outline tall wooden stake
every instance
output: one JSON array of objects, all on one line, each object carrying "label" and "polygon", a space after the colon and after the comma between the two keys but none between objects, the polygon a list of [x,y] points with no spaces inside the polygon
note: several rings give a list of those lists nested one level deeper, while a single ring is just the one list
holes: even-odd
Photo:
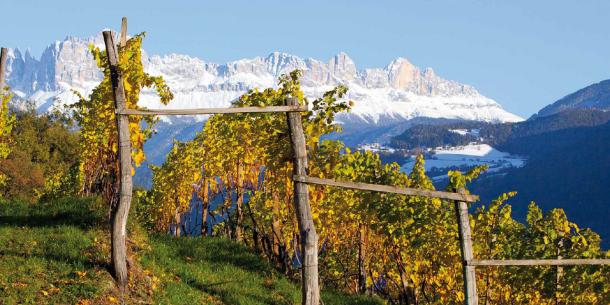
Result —
[{"label": "tall wooden stake", "polygon": [[2,47],[0,51],[0,94],[4,94],[4,87],[6,86],[5,81],[6,62],[7,58],[8,49],[3,47]]},{"label": "tall wooden stake", "polygon": [[123,47],[126,45],[127,35],[127,18],[123,16],[121,25],[120,42],[120,46]]},{"label": "tall wooden stake", "polygon": [[[126,225],[132,197],[132,179],[131,172],[132,168],[131,155],[131,146],[129,132],[129,120],[127,115],[121,114],[117,114],[117,127],[119,151],[119,157],[120,197],[117,205],[112,207],[111,220],[111,233],[112,263],[114,270],[114,275],[120,288],[124,290],[128,281],[128,274],[126,260]],[[112,88],[116,111],[120,113],[126,108],[126,103],[123,80],[121,73],[118,67],[118,57],[117,50],[112,32],[104,30],[103,35],[110,68]]]},{"label": "tall wooden stake", "polygon": [[[207,222],[209,206],[209,182],[208,178],[203,179],[203,185],[201,194],[202,202],[202,219],[201,236],[203,237],[207,236],[208,231],[207,230],[208,225]],[[203,176],[205,177],[205,173],[204,171]]]},{"label": "tall wooden stake", "polygon": [[[555,289],[555,305],[560,305],[564,303],[562,302],[561,301],[562,297],[561,293],[563,289],[562,284],[562,279],[564,274],[564,270],[562,266],[556,266]],[[561,236],[560,239],[558,243],[557,242],[557,247],[556,251],[557,259],[560,260],[563,258],[561,254],[561,250],[563,250],[563,246],[564,244],[563,239]]]},{"label": "tall wooden stake", "polygon": [[[319,305],[320,299],[318,276],[318,236],[315,228],[309,203],[308,185],[302,182],[294,181],[294,196],[296,213],[300,234],[301,243],[302,275],[302,305]],[[294,166],[293,171],[294,175],[307,176],[307,158],[305,137],[301,119],[301,113],[295,112],[287,113],[289,129],[294,155]],[[287,105],[299,105],[298,99],[294,98],[288,98]]]},{"label": "tall wooden stake", "polygon": [[[478,305],[478,298],[476,288],[476,279],[475,266],[470,264],[473,259],[472,241],[467,203],[463,201],[455,201],[455,207],[458,223],[463,269],[464,284],[465,300],[464,305]],[[465,191],[462,187],[457,192],[464,195]]]}]

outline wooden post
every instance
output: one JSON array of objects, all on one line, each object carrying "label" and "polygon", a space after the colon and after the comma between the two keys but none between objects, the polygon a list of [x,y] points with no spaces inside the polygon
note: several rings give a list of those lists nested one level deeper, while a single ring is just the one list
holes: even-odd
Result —
[{"label": "wooden post", "polygon": [[[301,257],[302,265],[301,269],[302,279],[302,305],[319,305],[320,299],[318,276],[318,238],[313,219],[309,203],[308,184],[294,180],[294,198],[296,214],[300,233],[301,247]],[[293,171],[294,175],[307,176],[307,157],[305,137],[300,113],[291,112],[287,114],[288,118],[289,131],[294,155],[294,166]],[[297,106],[299,103],[297,98],[287,98],[287,105]]]},{"label": "wooden post", "polygon": [[[458,227],[461,250],[463,270],[465,300],[464,305],[478,305],[478,298],[476,288],[476,279],[475,266],[470,265],[474,258],[473,255],[470,225],[467,202],[462,201],[455,201],[455,207],[458,223]],[[457,193],[465,194],[465,191],[462,187]]]},{"label": "wooden post", "polygon": [[237,166],[236,188],[237,196],[235,213],[236,215],[235,227],[234,236],[236,241],[241,242],[243,241],[243,213],[244,191],[244,181],[243,177],[244,175],[241,160],[238,159]]},{"label": "wooden post", "polygon": [[0,51],[0,95],[4,94],[4,89],[6,85],[5,82],[5,78],[6,64],[8,49],[3,47],[2,47]]},{"label": "wooden post", "polygon": [[367,277],[366,270],[366,258],[368,254],[368,229],[365,225],[361,223],[358,230],[359,231],[358,236],[359,240],[358,245],[358,281],[357,292],[361,294],[365,294],[367,289],[366,282]]},{"label": "wooden post", "polygon": [[127,37],[127,18],[123,16],[121,25],[120,42],[120,46],[123,47],[126,45]]},{"label": "wooden post", "polygon": [[[563,267],[559,265],[560,266],[556,266],[555,289],[555,305],[559,305],[564,303],[561,302],[561,293],[563,289],[562,284],[562,280],[564,273]],[[557,256],[557,260],[561,260],[563,258],[561,254],[561,250],[563,250],[563,244],[564,246],[563,237],[560,237],[560,238],[557,244],[556,254]]]},{"label": "wooden post", "polygon": [[275,258],[282,263],[280,258],[281,242],[280,234],[281,230],[280,211],[280,203],[279,196],[274,191],[272,194],[273,198],[272,213],[272,229],[271,236],[272,252]]},{"label": "wooden post", "polygon": [[[131,172],[132,168],[131,155],[131,147],[129,131],[129,119],[127,115],[121,114],[117,114],[117,125],[119,156],[119,174],[120,180],[119,187],[120,191],[118,204],[112,208],[111,217],[111,228],[112,265],[114,269],[114,275],[121,290],[125,289],[128,282],[128,273],[126,261],[126,230],[127,220],[132,198],[132,179]],[[110,69],[113,94],[116,110],[120,112],[124,111],[126,107],[126,103],[123,80],[121,73],[118,67],[118,57],[117,50],[112,32],[104,30],[103,35]]]},{"label": "wooden post", "polygon": [[[201,196],[202,200],[202,219],[201,236],[203,237],[207,236],[207,223],[209,204],[209,183],[208,178],[205,178],[203,180],[202,192]],[[205,171],[203,175],[205,177]]]}]

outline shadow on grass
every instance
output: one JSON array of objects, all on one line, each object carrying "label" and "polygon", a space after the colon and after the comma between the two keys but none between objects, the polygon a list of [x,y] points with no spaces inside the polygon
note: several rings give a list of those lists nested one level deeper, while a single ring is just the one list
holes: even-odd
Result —
[{"label": "shadow on grass", "polygon": [[0,255],[7,256],[37,257],[52,261],[79,265],[85,268],[97,268],[109,270],[110,266],[106,260],[94,254],[92,240],[96,237],[91,228],[97,228],[107,223],[96,200],[89,199],[63,199],[46,203],[32,203],[20,202],[0,203],[0,233],[0,241],[3,245],[0,249]]},{"label": "shadow on grass", "polygon": [[[250,305],[255,304],[267,305],[276,304],[300,304],[300,289],[299,284],[288,279],[248,247],[230,240],[219,238],[176,238],[164,235],[155,235],[150,238],[155,250],[144,259],[163,269],[163,272],[173,274],[174,282],[216,297],[225,304],[237,305],[246,304]],[[323,291],[323,300],[326,305],[342,305],[352,304],[363,305],[384,304],[380,299],[360,296],[350,296],[336,291]],[[180,304],[190,304],[186,302]]]},{"label": "shadow on grass", "polygon": [[65,225],[75,226],[84,229],[94,227],[99,225],[96,218],[90,217],[84,217],[80,219],[74,219],[72,214],[66,213],[62,213],[51,216],[0,216],[0,226],[25,227],[51,227]]},{"label": "shadow on grass", "polygon": [[235,283],[238,281],[224,281],[207,284],[201,284],[195,281],[196,282],[189,281],[189,285],[193,286],[193,287],[203,291],[206,291],[215,286],[218,286],[227,284],[231,283]]},{"label": "shadow on grass", "polygon": [[[111,278],[107,272],[110,268],[105,251],[101,251],[104,247],[100,237],[106,235],[104,210],[95,199],[62,199],[44,203],[8,202],[0,202],[0,304],[75,304],[80,300],[95,297]],[[19,286],[11,285],[2,287],[1,283],[19,283]]]},{"label": "shadow on grass", "polygon": [[[288,305],[300,303],[299,285],[281,274],[263,259],[246,246],[227,239],[215,238],[176,238],[166,235],[153,235],[148,238],[149,249],[142,252],[141,263],[162,278],[166,286],[158,292],[154,304],[194,304],[199,299],[207,303],[233,305]],[[26,276],[27,272],[19,271],[13,267],[22,265],[41,270],[38,276],[49,278],[74,278],[76,271],[110,269],[106,249],[101,250],[94,240],[107,233],[106,207],[98,201],[90,199],[63,199],[50,202],[33,204],[16,202],[8,203],[0,202],[0,272],[4,263],[6,276],[11,276],[15,273]],[[363,305],[382,304],[371,300],[325,290],[323,297],[325,305],[359,304]],[[78,285],[63,289],[74,289],[73,297],[81,296]],[[96,287],[98,278],[91,278],[91,287]],[[76,303],[63,298],[60,303]],[[30,294],[39,295],[38,290],[32,290]],[[22,297],[19,291],[14,291],[17,298]],[[50,265],[55,266],[52,270],[48,269]],[[3,298],[0,292],[0,305]],[[98,276],[89,273],[91,277]]]},{"label": "shadow on grass", "polygon": [[106,210],[101,202],[92,198],[68,198],[42,203],[34,203],[20,202],[0,203],[0,226],[6,226],[49,227],[63,225],[69,225],[81,228],[89,228],[106,223],[104,212]]},{"label": "shadow on grass", "polygon": [[[226,239],[216,238],[175,238],[164,235],[152,235],[151,240],[155,251],[150,253],[144,260],[153,263],[165,273],[169,273],[173,275],[175,283],[186,286],[212,296],[226,304],[258,304],[263,305],[270,304],[293,304],[298,303],[298,290],[295,285],[281,275],[270,265],[245,246]],[[189,304],[187,301],[179,304]],[[171,300],[176,304],[176,300]]]}]

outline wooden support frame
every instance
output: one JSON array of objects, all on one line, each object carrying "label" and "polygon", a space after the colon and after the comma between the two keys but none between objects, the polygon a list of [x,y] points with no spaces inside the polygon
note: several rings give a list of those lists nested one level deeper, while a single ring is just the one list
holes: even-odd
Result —
[{"label": "wooden support frame", "polygon": [[[295,207],[300,235],[300,240],[302,264],[301,268],[302,286],[302,305],[318,305],[320,302],[320,296],[318,274],[318,236],[315,227],[309,201],[309,192],[307,184],[297,180],[293,180],[294,186],[294,195]],[[293,165],[293,174],[299,176],[306,176],[308,165],[306,145],[305,137],[302,124],[301,113],[289,112],[287,115],[294,160]],[[299,102],[297,98],[288,98],[287,103],[288,106],[298,106]]]},{"label": "wooden support frame", "polygon": [[503,266],[565,266],[588,265],[610,265],[610,259],[522,259],[518,260],[471,260],[468,265],[480,267]]},{"label": "wooden support frame", "polygon": [[[301,112],[309,111],[307,105],[300,105],[296,98],[289,98],[284,106],[220,108],[184,109],[165,110],[157,109],[138,110],[126,108],[126,103],[122,76],[118,67],[118,51],[111,31],[104,31],[103,35],[111,74],[111,81],[117,121],[117,128],[119,148],[119,202],[116,207],[112,207],[111,226],[112,262],[115,277],[121,290],[126,289],[128,278],[126,259],[126,225],[132,197],[131,156],[131,145],[129,132],[129,115],[182,115],[215,114],[260,113],[287,113],[287,119],[294,155],[294,173],[300,175],[307,175],[307,155],[305,138],[302,123]],[[295,181],[294,186],[295,208],[301,234],[302,280],[302,305],[319,305],[320,299],[318,276],[318,245],[317,236],[308,199],[308,184]],[[124,46],[126,42],[126,33],[127,19],[123,17],[120,41],[120,47]]]},{"label": "wooden support frame", "polygon": [[385,185],[333,180],[299,175],[294,175],[292,180],[305,183],[322,185],[340,187],[361,190],[400,194],[405,195],[416,196],[431,197],[450,200],[459,200],[467,202],[476,202],[479,197],[475,195],[454,193],[450,192],[436,191],[421,189],[410,188]]},{"label": "wooden support frame", "polygon": [[[474,254],[473,250],[469,216],[467,203],[465,201],[455,200],[455,209],[458,226],[458,230],[460,243],[460,247],[462,259],[463,278],[464,282],[464,293],[465,297],[464,302],[465,305],[478,305],[478,299],[476,283],[476,272],[475,267],[470,264],[474,258]],[[466,194],[465,188],[459,188],[456,193],[462,194]]]},{"label": "wooden support frame", "polygon": [[[118,139],[119,171],[119,197],[118,204],[111,208],[111,250],[112,264],[114,271],[114,275],[121,290],[125,290],[128,282],[128,277],[126,249],[126,226],[132,198],[132,180],[131,171],[132,167],[131,152],[131,144],[129,126],[129,116],[120,114],[116,116]],[[126,108],[126,102],[123,79],[118,64],[118,51],[111,31],[104,31],[103,34],[107,55],[111,76],[111,81],[115,108],[120,112]]]},{"label": "wooden support frame", "polygon": [[227,114],[250,113],[274,113],[297,112],[303,112],[308,111],[307,105],[289,105],[287,106],[278,106],[256,107],[245,107],[223,108],[210,108],[188,109],[125,109],[116,111],[117,114],[128,115],[194,115],[217,114]]},{"label": "wooden support frame", "polygon": [[478,305],[478,299],[476,283],[476,267],[505,266],[563,266],[586,265],[610,265],[610,259],[533,259],[511,260],[478,260],[474,258],[468,208],[468,202],[472,203],[477,201],[479,197],[475,195],[467,194],[464,189],[460,189],[455,192],[446,192],[417,189],[346,181],[341,181],[312,177],[295,173],[292,179],[296,182],[371,191],[400,194],[414,196],[432,197],[455,201],[455,205],[456,217],[458,221],[458,229],[462,259],[464,283],[465,305]]},{"label": "wooden support frame", "polygon": [[[610,265],[610,259],[536,259],[514,260],[474,260],[468,208],[467,202],[475,202],[480,198],[475,195],[467,194],[463,188],[453,192],[436,191],[345,181],[338,181],[307,176],[307,155],[305,137],[302,124],[301,112],[309,111],[306,105],[300,105],[297,98],[289,98],[284,106],[186,109],[127,109],[122,77],[118,68],[118,53],[112,32],[104,30],[103,34],[111,73],[111,80],[116,112],[119,149],[119,203],[112,210],[112,262],[115,277],[121,289],[125,289],[128,279],[126,260],[126,225],[132,197],[131,156],[131,147],[129,131],[129,115],[190,115],[256,113],[286,113],[293,152],[294,162],[293,175],[295,210],[300,233],[302,268],[302,305],[320,305],[320,297],[318,274],[318,237],[314,224],[309,201],[308,184],[316,184],[362,190],[454,200],[462,257],[465,299],[465,305],[478,305],[475,267],[504,266],[557,266],[580,265]],[[0,57],[0,94],[4,88],[4,70],[6,62],[7,49],[2,47]],[[126,46],[127,20],[124,16],[122,20],[120,46]]]}]

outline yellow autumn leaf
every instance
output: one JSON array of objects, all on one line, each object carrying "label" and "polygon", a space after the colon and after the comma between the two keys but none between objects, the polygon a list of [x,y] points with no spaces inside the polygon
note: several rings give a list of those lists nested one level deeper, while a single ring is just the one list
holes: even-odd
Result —
[{"label": "yellow autumn leaf", "polygon": [[87,272],[76,271],[76,273],[79,277],[83,278],[82,277],[86,276]]}]

